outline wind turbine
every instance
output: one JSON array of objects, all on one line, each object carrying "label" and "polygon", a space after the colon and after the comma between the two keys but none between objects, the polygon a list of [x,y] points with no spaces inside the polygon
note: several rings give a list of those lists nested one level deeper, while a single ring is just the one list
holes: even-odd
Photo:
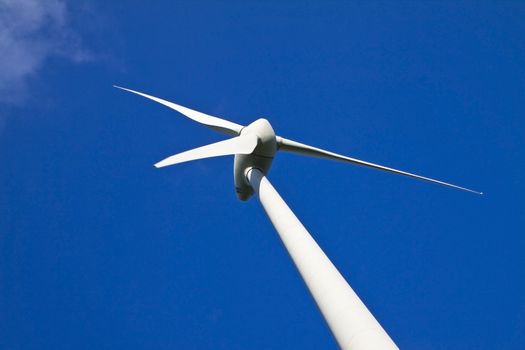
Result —
[{"label": "wind turbine", "polygon": [[346,162],[368,167],[427,181],[478,194],[483,193],[441,181],[334,153],[284,138],[276,135],[270,123],[265,119],[259,119],[248,125],[244,126],[179,105],[150,95],[126,88],[115,86],[115,87],[144,97],[164,105],[199,123],[218,131],[235,137],[171,156],[154,165],[159,168],[199,159],[221,156],[234,155],[234,182],[238,198],[243,201],[248,200],[255,192],[320,310],[340,348],[351,350],[382,350],[399,349],[363,303],[278,193],[266,177],[277,151],[282,151]]}]

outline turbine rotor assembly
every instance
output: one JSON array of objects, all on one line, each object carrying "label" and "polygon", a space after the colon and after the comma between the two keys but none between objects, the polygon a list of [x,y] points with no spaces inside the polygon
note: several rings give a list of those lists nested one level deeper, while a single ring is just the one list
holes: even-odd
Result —
[{"label": "turbine rotor assembly", "polygon": [[349,157],[287,139],[276,135],[270,123],[265,119],[258,119],[246,127],[221,118],[202,113],[180,105],[138,91],[116,86],[115,87],[144,97],[162,104],[179,112],[189,118],[212,129],[236,137],[173,155],[155,164],[157,168],[164,167],[193,160],[220,156],[235,155],[234,166],[234,181],[238,199],[245,201],[253,194],[253,190],[246,180],[244,171],[249,168],[259,168],[265,175],[269,170],[277,150],[309,156],[341,161],[385,171],[418,179],[478,194],[483,194],[477,191],[431,178]]}]

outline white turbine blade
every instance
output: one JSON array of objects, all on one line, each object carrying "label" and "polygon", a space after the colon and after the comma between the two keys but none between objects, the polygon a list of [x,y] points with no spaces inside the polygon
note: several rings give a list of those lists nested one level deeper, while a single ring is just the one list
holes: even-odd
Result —
[{"label": "white turbine blade", "polygon": [[483,193],[477,191],[455,185],[434,179],[391,168],[338,154],[307,145],[294,141],[280,137],[277,138],[278,149],[283,151],[310,156],[342,161],[377,169],[414,178],[423,180],[447,186],[481,195]]},{"label": "white turbine blade", "polygon": [[171,156],[155,164],[155,167],[159,168],[199,159],[214,157],[237,154],[251,154],[258,144],[258,139],[256,135],[252,134],[247,134],[194,149]]},{"label": "white turbine blade", "polygon": [[243,127],[243,126],[220,118],[205,114],[171,102],[143,93],[137,91],[114,85],[114,87],[123,90],[139,95],[157,102],[177,111],[189,118],[197,122],[205,125],[217,131],[231,135],[238,135]]}]

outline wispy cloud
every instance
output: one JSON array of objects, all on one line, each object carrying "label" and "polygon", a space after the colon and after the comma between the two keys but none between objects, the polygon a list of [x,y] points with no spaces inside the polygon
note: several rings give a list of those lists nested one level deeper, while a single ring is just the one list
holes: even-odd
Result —
[{"label": "wispy cloud", "polygon": [[54,56],[59,56],[74,62],[85,62],[93,59],[89,52],[83,48],[80,36],[71,26],[67,5],[64,0],[0,0],[0,103],[14,103],[22,99],[27,88],[29,82],[43,67],[47,59]]}]

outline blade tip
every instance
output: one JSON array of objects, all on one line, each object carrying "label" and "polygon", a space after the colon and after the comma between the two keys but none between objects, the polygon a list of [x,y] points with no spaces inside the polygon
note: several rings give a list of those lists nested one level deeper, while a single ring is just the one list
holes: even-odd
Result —
[{"label": "blade tip", "polygon": [[130,92],[134,92],[133,91],[127,88],[117,85],[114,84],[113,87],[118,89]]}]

